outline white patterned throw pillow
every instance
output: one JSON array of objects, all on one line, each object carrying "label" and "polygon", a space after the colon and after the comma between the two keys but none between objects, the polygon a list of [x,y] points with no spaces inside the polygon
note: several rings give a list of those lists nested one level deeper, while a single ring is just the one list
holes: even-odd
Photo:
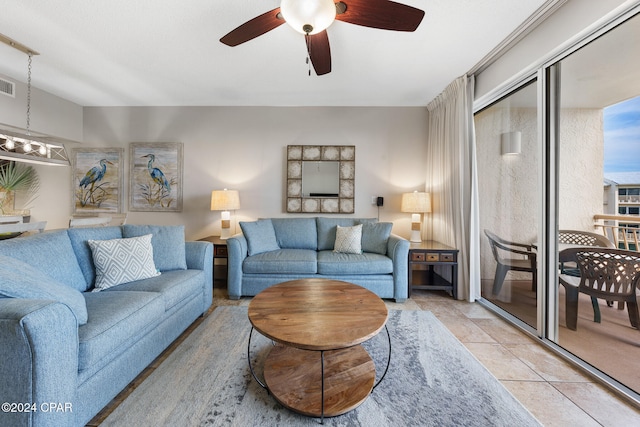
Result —
[{"label": "white patterned throw pillow", "polygon": [[362,234],[362,224],[350,227],[342,227],[338,225],[336,231],[336,238],[334,246],[334,252],[357,254],[361,254],[362,252],[361,244]]},{"label": "white patterned throw pillow", "polygon": [[87,240],[92,252],[96,273],[95,289],[91,292],[97,292],[117,285],[160,275],[154,264],[151,240],[152,234],[137,237],[107,240]]}]

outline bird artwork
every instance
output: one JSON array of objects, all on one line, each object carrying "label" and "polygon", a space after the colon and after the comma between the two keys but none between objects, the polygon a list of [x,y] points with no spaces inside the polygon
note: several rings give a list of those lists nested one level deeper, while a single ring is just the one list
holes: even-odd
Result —
[{"label": "bird artwork", "polygon": [[159,186],[164,188],[167,192],[171,191],[170,183],[166,178],[163,172],[158,168],[152,166],[155,160],[155,156],[152,154],[147,154],[142,158],[149,158],[147,166],[150,176],[155,183]]},{"label": "bird artwork", "polygon": [[162,170],[154,165],[156,158],[154,154],[147,154],[140,157],[148,159],[147,166],[148,174],[152,182],[150,185],[144,184],[141,187],[143,199],[146,199],[147,203],[152,206],[159,205],[162,207],[169,207],[173,200],[171,197],[171,187],[172,181],[167,178]]},{"label": "bird artwork", "polygon": [[[81,198],[81,205],[84,206],[89,202],[96,205],[96,200],[100,202],[108,195],[106,191],[102,189],[100,183],[96,189],[96,184],[103,180],[107,170],[107,164],[112,165],[114,164],[106,159],[101,159],[99,162],[99,166],[92,167],[82,178],[79,183]],[[96,191],[101,194],[96,195]],[[100,191],[96,190],[100,189]]]}]

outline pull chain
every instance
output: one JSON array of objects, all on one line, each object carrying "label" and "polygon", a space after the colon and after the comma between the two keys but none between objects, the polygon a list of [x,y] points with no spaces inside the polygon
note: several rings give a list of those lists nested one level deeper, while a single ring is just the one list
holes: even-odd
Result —
[{"label": "pull chain", "polygon": [[310,57],[311,49],[310,37],[308,33],[306,34],[305,35],[305,39],[307,46],[307,53],[306,62],[308,66],[308,76],[311,76],[311,61]]}]

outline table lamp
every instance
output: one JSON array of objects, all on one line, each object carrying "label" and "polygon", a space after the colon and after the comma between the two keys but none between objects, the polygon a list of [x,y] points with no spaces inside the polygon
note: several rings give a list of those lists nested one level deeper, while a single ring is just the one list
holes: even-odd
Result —
[{"label": "table lamp", "polygon": [[415,191],[411,193],[403,193],[401,204],[401,212],[405,212],[412,213],[412,221],[410,242],[422,242],[421,229],[421,214],[431,212],[431,206],[430,193]]},{"label": "table lamp", "polygon": [[227,190],[226,188],[223,190],[216,190],[212,191],[211,200],[211,211],[221,211],[221,234],[220,238],[224,240],[231,237],[230,226],[230,211],[240,209],[239,193],[235,190]]}]

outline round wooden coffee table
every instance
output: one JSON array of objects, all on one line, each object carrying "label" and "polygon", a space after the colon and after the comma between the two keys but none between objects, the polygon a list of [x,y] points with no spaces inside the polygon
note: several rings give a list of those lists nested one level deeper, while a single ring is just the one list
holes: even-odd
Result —
[{"label": "round wooden coffee table", "polygon": [[264,369],[265,384],[260,383],[284,406],[301,414],[317,417],[337,416],[356,408],[368,397],[375,385],[375,366],[369,354],[360,344],[375,336],[386,324],[388,312],[385,304],[378,296],[362,287],[347,282],[323,279],[301,279],[274,285],[256,295],[249,305],[248,316],[253,328],[276,343],[266,358]]}]

